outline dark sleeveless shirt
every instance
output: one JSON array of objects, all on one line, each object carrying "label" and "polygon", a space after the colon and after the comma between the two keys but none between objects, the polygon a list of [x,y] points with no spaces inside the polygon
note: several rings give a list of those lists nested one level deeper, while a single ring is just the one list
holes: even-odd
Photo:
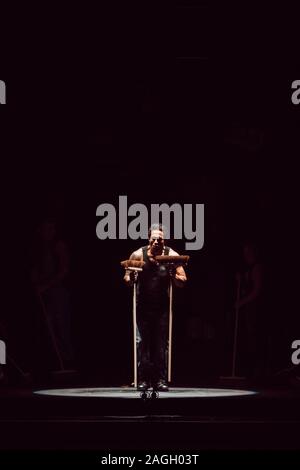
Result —
[{"label": "dark sleeveless shirt", "polygon": [[[143,256],[143,260],[145,264],[141,273],[139,273],[137,287],[137,300],[138,304],[143,310],[152,309],[167,309],[169,300],[168,294],[169,282],[169,274],[167,268],[162,265],[158,265],[154,262],[150,261],[147,254],[148,246],[142,248]],[[170,249],[169,247],[164,247],[164,255],[169,255]]]}]

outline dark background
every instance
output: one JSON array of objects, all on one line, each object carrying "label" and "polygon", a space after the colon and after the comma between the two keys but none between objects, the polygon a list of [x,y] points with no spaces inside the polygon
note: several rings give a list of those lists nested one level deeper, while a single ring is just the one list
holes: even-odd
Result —
[{"label": "dark background", "polygon": [[[235,291],[234,274],[239,265],[240,245],[245,236],[254,238],[260,245],[268,269],[270,292],[271,370],[275,372],[290,365],[290,343],[298,337],[298,237],[297,232],[298,200],[298,132],[300,109],[291,103],[291,82],[300,77],[297,49],[297,15],[287,8],[273,6],[265,10],[252,2],[211,9],[203,2],[175,2],[172,6],[96,8],[90,4],[47,7],[30,4],[8,13],[6,26],[2,34],[3,56],[0,66],[0,77],[7,83],[7,105],[1,108],[2,219],[4,284],[2,316],[9,325],[11,347],[20,364],[30,369],[34,352],[32,339],[36,333],[32,319],[32,302],[28,277],[30,244],[37,224],[46,215],[54,215],[59,219],[63,237],[70,249],[72,266],[69,283],[72,294],[75,345],[80,371],[102,383],[117,384],[131,381],[131,295],[123,284],[120,262],[141,244],[134,241],[101,241],[96,238],[96,207],[103,202],[117,203],[119,195],[128,195],[128,203],[205,203],[205,246],[198,252],[190,252],[189,285],[176,295],[174,374],[176,383],[192,384],[203,378],[229,372],[230,340],[230,318]],[[170,245],[184,254],[184,242],[175,241]]]}]

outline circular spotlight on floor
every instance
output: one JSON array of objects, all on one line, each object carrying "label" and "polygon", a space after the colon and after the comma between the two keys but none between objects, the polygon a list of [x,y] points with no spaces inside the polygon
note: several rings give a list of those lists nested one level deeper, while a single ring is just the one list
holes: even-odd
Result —
[{"label": "circular spotlight on floor", "polygon": [[[140,398],[140,392],[132,388],[121,388],[116,387],[110,388],[93,387],[89,388],[72,388],[58,389],[38,390],[33,393],[40,395],[72,397],[83,397],[108,398],[135,399]],[[159,398],[173,398],[177,399],[184,398],[213,398],[236,397],[254,395],[258,393],[255,391],[247,390],[216,388],[195,388],[171,387],[168,392],[162,392],[159,394]]]}]

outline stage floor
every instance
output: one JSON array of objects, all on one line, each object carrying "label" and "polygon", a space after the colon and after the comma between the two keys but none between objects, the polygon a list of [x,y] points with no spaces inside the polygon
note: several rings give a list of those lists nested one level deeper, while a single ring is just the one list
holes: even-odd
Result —
[{"label": "stage floor", "polygon": [[292,390],[282,387],[275,387],[257,390],[235,387],[171,387],[169,392],[161,392],[158,399],[141,399],[140,393],[130,387],[96,387],[92,386],[63,388],[54,388],[36,389],[21,387],[1,387],[0,392],[0,449],[133,449],[192,449],[300,449],[298,431],[300,424],[300,390]]}]

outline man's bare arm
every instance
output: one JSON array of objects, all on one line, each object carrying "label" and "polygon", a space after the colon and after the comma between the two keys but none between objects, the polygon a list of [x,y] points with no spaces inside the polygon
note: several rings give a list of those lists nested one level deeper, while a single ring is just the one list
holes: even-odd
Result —
[{"label": "man's bare arm", "polygon": [[[178,266],[175,271],[175,274],[173,278],[174,284],[178,287],[183,287],[186,281],[187,281],[187,277],[184,269],[182,266]],[[172,256],[179,256],[179,254],[175,251],[171,249],[170,250],[169,255]]]},{"label": "man's bare arm", "polygon": [[[130,286],[131,285],[133,284],[134,280],[134,272],[130,271],[131,270],[126,270],[125,273],[124,278],[123,278],[126,284]],[[132,260],[136,260],[141,261],[143,257],[142,250],[142,248],[139,249],[135,251],[131,254],[129,259]]]}]

